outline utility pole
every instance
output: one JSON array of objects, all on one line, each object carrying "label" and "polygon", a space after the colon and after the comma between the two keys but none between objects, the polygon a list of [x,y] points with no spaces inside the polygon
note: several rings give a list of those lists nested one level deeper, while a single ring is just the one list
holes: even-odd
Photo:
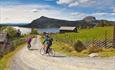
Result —
[{"label": "utility pole", "polygon": [[113,32],[113,48],[115,48],[115,25],[114,23]]}]

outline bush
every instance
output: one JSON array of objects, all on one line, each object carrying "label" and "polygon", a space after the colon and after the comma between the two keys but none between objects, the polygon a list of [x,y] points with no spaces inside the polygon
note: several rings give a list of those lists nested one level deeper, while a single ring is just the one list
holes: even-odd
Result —
[{"label": "bush", "polygon": [[86,49],[85,45],[79,40],[76,42],[75,42],[73,46],[76,51],[79,52],[84,51],[82,50]]},{"label": "bush", "polygon": [[16,29],[15,29],[11,27],[6,27],[3,31],[8,33],[9,37],[9,38],[13,38],[16,37],[16,33],[17,33]]},{"label": "bush", "polygon": [[99,47],[92,44],[91,44],[88,49],[89,54],[92,53],[97,53],[102,51],[102,48]]},{"label": "bush", "polygon": [[31,33],[32,34],[39,34],[37,29],[32,28]]}]

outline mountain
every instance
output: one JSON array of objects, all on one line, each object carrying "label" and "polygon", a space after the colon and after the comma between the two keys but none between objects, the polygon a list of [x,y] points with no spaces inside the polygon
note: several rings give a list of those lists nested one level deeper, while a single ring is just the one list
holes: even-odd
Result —
[{"label": "mountain", "polygon": [[27,24],[0,24],[0,26],[9,26],[7,25],[12,26],[18,26],[23,27],[38,28],[59,28],[61,26],[75,26],[79,28],[79,27],[82,28],[92,27],[97,26],[101,27],[106,26],[110,26],[114,24],[115,22],[115,21],[101,20],[96,20],[96,18],[92,16],[88,16],[84,18],[82,19],[84,20],[71,21],[58,19],[50,18],[43,16],[41,16],[41,17],[32,21],[31,23]]},{"label": "mountain", "polygon": [[56,28],[54,27],[59,28],[61,26],[74,26],[79,27],[80,26],[85,27],[90,26],[91,27],[95,25],[92,23],[87,23],[87,22],[83,20],[73,21],[62,20],[58,19],[50,18],[43,16],[41,16],[41,17],[37,19],[32,21],[31,23],[26,26],[28,27],[41,28]]},{"label": "mountain", "polygon": [[88,23],[92,22],[95,22],[96,20],[96,18],[92,16],[88,16],[83,19],[85,22],[90,22]]}]

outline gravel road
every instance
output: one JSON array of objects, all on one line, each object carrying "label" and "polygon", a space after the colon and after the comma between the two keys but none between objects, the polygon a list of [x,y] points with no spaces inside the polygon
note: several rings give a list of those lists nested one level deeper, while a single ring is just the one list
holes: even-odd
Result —
[{"label": "gravel road", "polygon": [[39,40],[39,35],[37,40],[37,38],[33,39],[32,43],[32,47],[31,49],[33,50],[28,50],[27,47],[22,48],[18,53],[17,51],[17,53],[12,60],[10,66],[9,65],[9,70],[115,70],[115,57],[105,58],[93,58],[87,57],[83,58],[77,57],[70,57],[57,54],[56,55],[55,57],[50,57],[46,55],[44,55],[44,56],[39,53],[39,49],[43,46],[42,45]]}]

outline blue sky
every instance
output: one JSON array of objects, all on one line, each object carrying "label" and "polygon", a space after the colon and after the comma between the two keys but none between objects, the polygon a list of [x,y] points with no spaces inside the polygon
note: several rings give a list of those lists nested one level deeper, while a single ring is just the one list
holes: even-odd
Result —
[{"label": "blue sky", "polygon": [[0,0],[0,23],[21,23],[19,22],[25,23],[23,22],[29,23],[33,20],[39,18],[41,16],[46,16],[52,18],[62,19],[67,20],[80,20],[87,16],[94,16],[98,19],[105,19],[115,21],[115,0]]}]

